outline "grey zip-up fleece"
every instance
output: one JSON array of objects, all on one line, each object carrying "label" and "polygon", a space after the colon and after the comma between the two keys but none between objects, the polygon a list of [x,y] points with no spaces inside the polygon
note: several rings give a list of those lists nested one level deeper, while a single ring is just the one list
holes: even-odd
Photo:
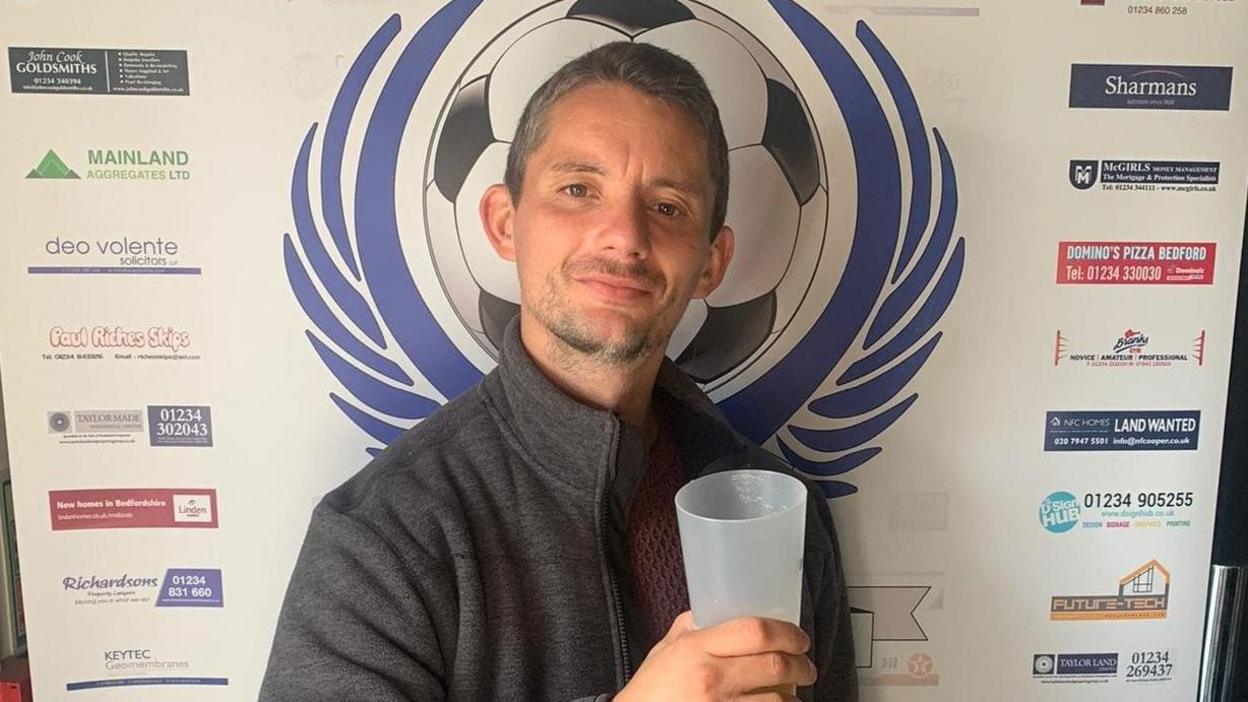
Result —
[{"label": "grey zip-up fleece", "polygon": [[[604,702],[625,685],[648,651],[628,572],[627,522],[630,500],[645,469],[646,449],[640,429],[621,423],[611,412],[587,408],[559,391],[527,357],[513,320],[499,366],[481,382],[413,428],[316,507],[285,598],[259,699],[266,702],[365,701],[503,701]],[[853,702],[857,693],[847,597],[831,515],[819,490],[809,484],[801,625],[814,641],[810,656],[820,672],[815,686],[798,690],[804,702]],[[793,469],[732,431],[712,403],[684,373],[666,360],[654,392],[681,421],[673,427],[687,479],[734,466],[733,460],[748,457],[756,466],[792,473]]]}]

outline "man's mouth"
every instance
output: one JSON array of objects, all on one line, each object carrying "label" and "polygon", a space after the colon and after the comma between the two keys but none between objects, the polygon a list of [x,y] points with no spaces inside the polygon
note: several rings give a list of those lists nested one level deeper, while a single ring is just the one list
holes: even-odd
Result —
[{"label": "man's mouth", "polygon": [[639,299],[652,293],[657,288],[650,282],[642,279],[598,273],[592,273],[574,277],[575,281],[591,289],[606,299],[617,301],[627,301]]}]

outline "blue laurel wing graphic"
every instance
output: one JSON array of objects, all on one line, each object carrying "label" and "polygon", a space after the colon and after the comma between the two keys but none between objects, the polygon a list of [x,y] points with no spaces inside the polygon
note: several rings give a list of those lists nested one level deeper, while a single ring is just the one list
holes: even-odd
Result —
[{"label": "blue laurel wing graphic", "polygon": [[444,398],[454,397],[482,377],[435,320],[407,267],[398,232],[394,190],[399,144],[413,105],[438,57],[481,0],[454,0],[432,16],[411,38],[384,84],[365,131],[355,187],[355,246],[346,227],[341,180],[346,139],[363,89],[402,26],[398,15],[391,15],[368,42],[347,73],[334,101],[321,145],[320,180],[321,214],[337,256],[351,276],[345,275],[331,253],[315,219],[309,191],[312,149],[319,125],[313,123],[304,137],[292,174],[291,201],[296,237],[284,236],[283,251],[288,280],[298,302],[317,331],[306,332],[313,349],[351,398],[331,392],[331,401],[365,433],[385,446],[395,440],[408,426],[432,413],[442,402],[417,390],[415,382],[399,363],[404,359],[414,365]]},{"label": "blue laurel wing graphic", "polygon": [[[910,205],[901,232],[902,173],[897,143],[876,93],[843,45],[811,15],[790,0],[770,1],[809,53],[842,110],[853,151],[858,187],[855,232],[844,274],[825,309],[791,352],[749,386],[720,403],[722,409],[742,432],[760,444],[774,435],[784,458],[816,479],[828,498],[852,494],[858,488],[837,478],[873,459],[883,449],[868,445],[917,401],[916,393],[897,399],[942,338],[939,332],[924,340],[948,307],[959,284],[964,260],[964,240],[952,238],[958,202],[954,166],[940,133],[932,130],[941,169],[938,214],[925,244],[933,195],[931,149],[916,100],[898,65],[864,21],[857,24],[856,36],[881,73],[900,116],[909,161]],[[792,424],[804,408],[817,420],[841,420],[842,426],[809,428]],[[813,397],[839,365],[856,358],[835,380],[835,390]],[[783,429],[806,450],[801,453],[781,433]],[[812,451],[830,456],[816,460],[805,456]],[[851,352],[854,341],[863,337],[862,347]]]}]

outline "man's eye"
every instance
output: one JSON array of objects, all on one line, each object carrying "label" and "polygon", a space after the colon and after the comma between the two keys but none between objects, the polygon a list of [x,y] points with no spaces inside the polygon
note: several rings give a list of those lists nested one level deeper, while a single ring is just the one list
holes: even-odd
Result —
[{"label": "man's eye", "polygon": [[666,217],[672,217],[677,216],[680,212],[679,208],[675,205],[671,203],[663,202],[656,205],[656,210],[662,215]]},{"label": "man's eye", "polygon": [[575,198],[580,198],[585,197],[589,194],[588,189],[584,184],[572,184],[564,187],[566,193]]}]

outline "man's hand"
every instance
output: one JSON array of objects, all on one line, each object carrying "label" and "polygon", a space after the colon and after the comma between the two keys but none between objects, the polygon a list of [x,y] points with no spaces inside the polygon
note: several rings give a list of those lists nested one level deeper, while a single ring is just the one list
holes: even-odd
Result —
[{"label": "man's hand", "polygon": [[811,644],[808,636],[797,626],[778,620],[752,617],[736,619],[700,630],[694,630],[691,612],[686,611],[677,617],[668,633],[650,652],[634,677],[615,698],[616,702],[717,702],[737,701],[762,702],[797,700],[794,696],[761,689],[811,685],[816,677],[816,669],[806,656]]}]

